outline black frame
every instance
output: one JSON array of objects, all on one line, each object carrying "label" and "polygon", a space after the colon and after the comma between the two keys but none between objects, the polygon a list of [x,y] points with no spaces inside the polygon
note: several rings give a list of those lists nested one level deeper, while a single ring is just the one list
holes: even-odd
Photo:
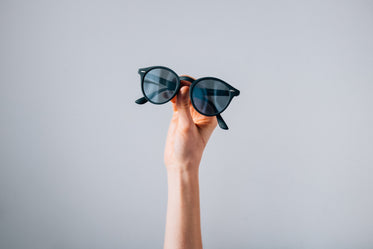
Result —
[{"label": "black frame", "polygon": [[[154,104],[162,104],[166,103],[176,96],[179,91],[181,87],[180,81],[183,80],[191,82],[189,93],[192,105],[196,111],[202,115],[207,116],[216,116],[219,126],[223,129],[228,130],[228,127],[223,119],[220,114],[227,108],[234,97],[239,95],[240,91],[222,80],[214,77],[205,77],[194,80],[193,78],[186,76],[178,76],[178,74],[171,69],[167,67],[161,66],[150,66],[152,67],[140,68],[138,71],[141,77],[141,89],[144,96],[134,101],[138,104],[144,104],[149,101]],[[200,82],[204,80],[213,80],[218,81],[222,83],[227,86],[229,90],[229,94],[230,98],[225,108],[219,112],[210,115],[208,114],[201,113],[196,107],[193,100],[192,95],[193,88]],[[169,100],[159,103],[154,102],[146,96],[144,89],[144,79],[147,73],[154,69],[164,69],[169,71],[175,75],[178,80],[176,84],[175,92]]]}]

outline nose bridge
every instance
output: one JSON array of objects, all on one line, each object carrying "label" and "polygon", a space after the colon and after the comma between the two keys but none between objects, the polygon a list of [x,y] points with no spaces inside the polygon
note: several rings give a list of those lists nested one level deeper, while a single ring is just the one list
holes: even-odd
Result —
[{"label": "nose bridge", "polygon": [[192,83],[195,81],[194,79],[188,76],[182,75],[184,76],[179,76],[180,80],[184,80]]}]

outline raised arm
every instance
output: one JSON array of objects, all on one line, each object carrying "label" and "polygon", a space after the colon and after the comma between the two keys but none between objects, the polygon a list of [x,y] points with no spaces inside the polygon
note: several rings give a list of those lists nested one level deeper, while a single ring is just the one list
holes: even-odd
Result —
[{"label": "raised arm", "polygon": [[164,249],[201,249],[202,245],[200,219],[199,185],[199,166],[204,149],[213,131],[217,125],[216,117],[210,117],[204,116],[195,111],[191,104],[189,97],[189,87],[190,83],[182,80],[182,86],[176,97],[172,100],[173,110],[173,115],[168,132],[165,150],[164,158],[168,176],[168,199],[165,236]]}]

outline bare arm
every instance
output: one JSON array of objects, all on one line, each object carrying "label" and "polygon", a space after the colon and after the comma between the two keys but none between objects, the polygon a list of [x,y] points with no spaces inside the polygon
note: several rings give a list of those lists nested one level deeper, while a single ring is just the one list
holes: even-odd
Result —
[{"label": "bare arm", "polygon": [[174,113],[170,125],[167,138],[164,158],[168,177],[168,200],[164,249],[201,249],[202,245],[200,221],[199,182],[199,166],[203,152],[208,140],[217,124],[216,117],[209,117],[201,115],[192,107],[189,97],[189,88],[190,82],[182,81],[183,86],[178,94],[172,101]]},{"label": "bare arm", "polygon": [[174,248],[177,249],[185,248],[198,249],[202,248],[202,244],[200,222],[199,188],[198,177],[198,172],[193,174],[184,172],[170,171],[168,173],[168,200],[166,224],[165,243],[163,248],[168,249]]}]

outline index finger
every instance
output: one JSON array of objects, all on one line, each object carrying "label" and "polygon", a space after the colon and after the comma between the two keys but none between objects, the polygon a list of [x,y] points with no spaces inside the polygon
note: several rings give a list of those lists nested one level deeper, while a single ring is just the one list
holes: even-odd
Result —
[{"label": "index finger", "polygon": [[[183,86],[190,86],[192,83],[188,81],[184,80],[180,80],[181,85],[180,88]],[[179,94],[175,95],[175,97],[171,99],[172,104],[173,104],[174,109],[175,111],[175,106],[174,106],[176,103],[177,95]],[[195,78],[188,76],[189,77],[193,79]],[[184,76],[183,74],[182,76]],[[187,76],[186,74],[185,76]]]}]

